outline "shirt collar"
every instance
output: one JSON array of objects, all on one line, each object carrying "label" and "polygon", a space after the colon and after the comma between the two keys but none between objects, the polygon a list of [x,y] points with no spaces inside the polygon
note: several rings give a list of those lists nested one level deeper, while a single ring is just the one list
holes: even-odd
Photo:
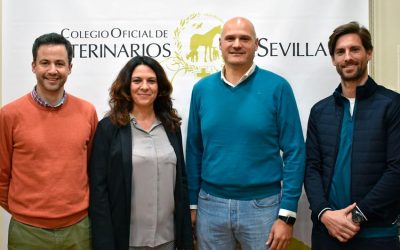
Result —
[{"label": "shirt collar", "polygon": [[254,62],[251,67],[249,69],[240,79],[236,84],[234,84],[228,81],[225,77],[225,65],[223,68],[221,74],[221,80],[232,87],[235,87],[244,81],[250,76],[254,73],[256,66],[256,65]]},{"label": "shirt collar", "polygon": [[36,86],[35,86],[31,93],[31,95],[34,101],[40,105],[47,108],[56,108],[61,107],[64,103],[67,97],[65,90],[64,91],[61,99],[54,105],[49,104],[48,102],[41,97],[39,95],[36,89]]},{"label": "shirt collar", "polygon": [[[142,130],[142,129],[139,124],[138,124],[136,119],[134,115],[130,113],[129,115],[130,117],[131,125],[138,129]],[[160,126],[158,125],[162,124],[160,120],[156,117],[156,119],[153,123],[151,129],[149,131],[153,130],[154,128]]]}]

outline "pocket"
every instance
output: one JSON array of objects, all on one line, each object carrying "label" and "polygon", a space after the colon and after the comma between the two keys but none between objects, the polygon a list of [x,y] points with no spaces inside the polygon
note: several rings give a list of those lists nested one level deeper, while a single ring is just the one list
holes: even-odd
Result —
[{"label": "pocket", "polygon": [[15,226],[15,221],[12,217],[10,220],[8,234],[11,235],[12,235],[13,230]]},{"label": "pocket", "polygon": [[10,220],[9,224],[8,233],[8,249],[18,249],[18,244],[21,240],[21,237],[19,233],[20,229],[17,227],[19,226],[17,221],[12,217]]},{"label": "pocket", "polygon": [[199,199],[205,200],[209,200],[209,194],[202,190],[201,189],[198,195]]},{"label": "pocket", "polygon": [[274,195],[261,199],[257,199],[253,200],[253,206],[256,208],[263,208],[272,207],[276,206],[280,204],[280,194],[276,194],[278,195]]},{"label": "pocket", "polygon": [[90,232],[91,226],[90,220],[88,216],[85,217],[85,218],[76,224],[79,228],[85,230],[89,230]]}]

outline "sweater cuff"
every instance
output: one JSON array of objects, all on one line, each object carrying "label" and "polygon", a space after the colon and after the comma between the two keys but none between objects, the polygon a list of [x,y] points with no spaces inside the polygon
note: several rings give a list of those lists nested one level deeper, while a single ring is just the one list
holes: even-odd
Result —
[{"label": "sweater cuff", "polygon": [[289,210],[283,209],[281,208],[279,211],[279,216],[292,217],[296,218],[297,213]]},{"label": "sweater cuff", "polygon": [[332,210],[332,209],[328,207],[323,209],[322,209],[320,213],[318,215],[318,220],[320,221],[321,218],[323,214],[327,211]]}]

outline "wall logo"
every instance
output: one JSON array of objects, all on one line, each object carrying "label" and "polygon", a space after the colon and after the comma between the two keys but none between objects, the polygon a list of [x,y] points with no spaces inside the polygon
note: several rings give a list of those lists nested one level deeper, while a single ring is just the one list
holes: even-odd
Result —
[{"label": "wall logo", "polygon": [[178,73],[182,72],[185,74],[190,73],[200,78],[204,77],[221,69],[222,63],[219,47],[219,38],[222,28],[223,20],[216,16],[211,14],[206,14],[194,13],[181,20],[180,21],[178,27],[174,30],[173,35],[174,42],[176,49],[168,60],[167,65],[168,68],[175,72],[174,76],[172,77],[172,81]]}]

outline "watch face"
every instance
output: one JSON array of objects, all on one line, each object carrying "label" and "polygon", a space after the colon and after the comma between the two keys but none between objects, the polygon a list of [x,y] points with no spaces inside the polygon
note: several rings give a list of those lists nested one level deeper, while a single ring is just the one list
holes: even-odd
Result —
[{"label": "watch face", "polygon": [[352,218],[353,222],[358,223],[362,222],[362,219],[358,216],[353,216]]},{"label": "watch face", "polygon": [[296,218],[287,216],[279,216],[279,219],[283,220],[284,222],[290,225],[294,225],[294,224],[296,220]]},{"label": "watch face", "polygon": [[357,210],[353,210],[352,213],[352,221],[355,223],[360,223],[364,221],[364,220],[362,216]]},{"label": "watch face", "polygon": [[294,225],[294,224],[296,220],[294,217],[289,217],[288,221],[287,222],[288,224],[293,225]]}]

